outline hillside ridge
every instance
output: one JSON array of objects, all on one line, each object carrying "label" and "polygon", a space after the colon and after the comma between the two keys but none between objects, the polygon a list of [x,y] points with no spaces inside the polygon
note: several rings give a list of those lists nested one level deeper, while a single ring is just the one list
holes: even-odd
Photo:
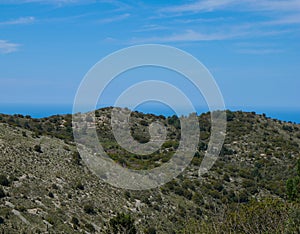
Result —
[{"label": "hillside ridge", "polygon": [[[270,232],[274,230],[290,230],[292,234],[297,232],[299,216],[295,215],[299,210],[299,202],[290,200],[286,186],[288,180],[297,176],[297,161],[300,157],[300,125],[268,118],[264,115],[257,115],[253,112],[235,112],[227,111],[227,135],[219,158],[211,170],[200,179],[197,172],[205,153],[210,135],[210,113],[198,115],[201,131],[198,149],[191,163],[185,171],[176,178],[159,188],[142,191],[133,191],[116,188],[105,183],[92,173],[78,154],[72,135],[72,115],[58,115],[39,119],[18,115],[0,115],[0,146],[1,150],[0,201],[0,229],[6,232],[31,233],[114,233],[125,230],[129,233],[213,233],[222,230],[226,233],[230,232],[247,233],[244,225],[255,226],[249,222],[252,214],[264,207],[264,212],[256,215],[264,220],[259,226]],[[110,107],[95,111],[98,136],[102,145],[110,157],[122,166],[139,170],[154,168],[168,161],[176,150],[180,136],[180,119],[175,116],[167,117],[131,112],[131,131],[134,138],[141,143],[149,141],[148,125],[154,121],[160,121],[168,128],[167,140],[158,151],[147,157],[131,154],[117,145],[110,128]],[[281,222],[282,226],[276,226],[263,215],[267,215]],[[87,124],[92,123],[91,113],[86,113]],[[235,215],[241,217],[239,221],[230,218]]]}]

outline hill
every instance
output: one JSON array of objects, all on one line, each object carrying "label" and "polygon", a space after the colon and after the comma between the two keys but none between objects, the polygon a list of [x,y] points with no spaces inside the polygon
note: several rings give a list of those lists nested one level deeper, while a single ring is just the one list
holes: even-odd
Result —
[{"label": "hill", "polygon": [[[0,115],[0,140],[1,156],[0,165],[1,169],[0,182],[0,229],[7,233],[116,233],[184,233],[298,233],[300,224],[299,187],[297,164],[300,157],[300,125],[268,118],[264,115],[258,115],[253,113],[227,111],[227,133],[220,157],[209,172],[199,179],[198,169],[207,147],[210,134],[210,112],[198,116],[201,132],[199,145],[191,164],[181,175],[159,188],[143,191],[132,191],[115,188],[98,179],[89,169],[81,159],[76,149],[72,133],[72,115],[59,115],[38,119],[20,115]],[[110,108],[103,108],[95,112],[98,135],[102,145],[111,158],[123,166],[135,169],[147,169],[156,167],[169,160],[177,149],[180,136],[180,122],[177,116],[167,117],[131,112],[131,133],[137,141],[144,143],[149,140],[148,126],[154,121],[159,121],[167,127],[167,140],[158,151],[146,157],[130,153],[122,149],[113,137],[110,125]],[[90,112],[86,114],[87,128],[94,122]]]}]

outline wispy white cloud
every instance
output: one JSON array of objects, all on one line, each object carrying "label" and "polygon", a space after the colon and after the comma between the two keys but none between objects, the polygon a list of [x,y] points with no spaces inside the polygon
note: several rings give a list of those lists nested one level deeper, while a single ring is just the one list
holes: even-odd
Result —
[{"label": "wispy white cloud", "polygon": [[49,18],[39,19],[39,22],[44,23],[64,23],[78,21],[84,18],[91,16],[96,15],[96,13],[92,13],[93,12],[89,13],[76,15],[65,16],[59,17],[55,17]]},{"label": "wispy white cloud", "polygon": [[279,0],[202,0],[191,3],[163,8],[158,11],[169,13],[182,13],[189,12],[193,13],[211,11],[223,9],[231,9],[235,6],[234,10],[241,11],[296,11],[300,11],[300,0],[289,0],[285,1]]},{"label": "wispy white cloud", "polygon": [[188,12],[193,12],[210,11],[222,8],[224,8],[237,2],[237,0],[201,0],[203,1],[199,1],[187,4],[175,6],[167,7],[160,10],[162,12],[176,13],[181,12],[181,13]]},{"label": "wispy white cloud", "polygon": [[246,49],[246,48],[244,49],[240,49],[236,51],[239,53],[245,54],[260,55],[275,54],[279,53],[283,53],[285,51],[281,49],[260,49],[250,48]]},{"label": "wispy white cloud", "polygon": [[213,41],[227,40],[240,39],[245,39],[267,37],[272,37],[284,34],[292,33],[292,30],[284,29],[275,29],[273,28],[266,30],[266,28],[262,25],[257,26],[257,23],[247,23],[239,25],[230,25],[215,27],[214,31],[204,28],[196,30],[189,29],[178,33],[174,33],[170,35],[164,36],[151,37],[139,38],[133,38],[130,43],[165,43],[188,42]]},{"label": "wispy white cloud", "polygon": [[188,30],[184,32],[183,33],[173,34],[169,36],[159,37],[142,38],[140,39],[136,38],[132,40],[132,43],[147,43],[154,42],[158,43],[179,42],[187,42],[208,41],[213,41],[231,39],[240,36],[242,36],[243,32],[227,33],[223,33],[225,32],[206,34],[208,33],[200,33],[193,30]]},{"label": "wispy white cloud", "polygon": [[120,15],[118,15],[113,17],[102,19],[97,22],[101,23],[110,23],[124,20],[130,17],[130,14],[128,13]]},{"label": "wispy white cloud", "polygon": [[285,52],[285,50],[279,47],[277,44],[273,43],[251,43],[248,42],[244,43],[238,43],[235,45],[236,49],[235,51],[238,53],[243,54],[257,55],[261,55],[276,54]]},{"label": "wispy white cloud", "polygon": [[0,0],[1,5],[2,4],[32,4],[36,3],[37,4],[42,4],[53,5],[59,7],[61,7],[73,5],[80,5],[99,4],[109,4],[113,6],[115,6],[117,12],[118,11],[125,10],[129,8],[129,5],[123,2],[116,0]]},{"label": "wispy white cloud", "polygon": [[7,54],[17,51],[19,46],[21,45],[13,43],[12,43],[5,40],[0,40],[0,54]]},{"label": "wispy white cloud", "polygon": [[[154,42],[154,41],[167,42],[209,41],[234,39],[243,38],[250,38],[269,37],[283,34],[296,33],[300,31],[290,26],[300,24],[300,0],[289,0],[285,1],[279,0],[202,0],[176,6],[170,6],[157,10],[161,17],[174,17],[168,22],[169,27],[174,26],[173,31],[180,28],[185,33],[172,34],[168,36],[162,37],[145,38],[145,41]],[[207,12],[208,16],[212,12],[216,12],[222,16],[223,11],[234,12],[238,14],[225,14],[230,16],[215,18],[215,13],[212,18],[203,17],[202,12]],[[184,30],[185,29],[193,29],[191,30]]]},{"label": "wispy white cloud", "polygon": [[230,18],[219,17],[217,18],[198,18],[182,19],[178,19],[173,22],[186,24],[197,23],[208,23],[221,22],[229,19]]},{"label": "wispy white cloud", "polygon": [[273,20],[267,21],[262,24],[266,25],[271,25],[269,26],[276,25],[285,25],[300,24],[300,14],[295,14],[297,15],[290,15],[279,18]]},{"label": "wispy white cloud", "polygon": [[16,19],[0,22],[0,25],[12,25],[27,24],[33,23],[35,21],[35,17],[29,16],[31,17],[23,17]]},{"label": "wispy white cloud", "polygon": [[279,12],[286,11],[292,11],[292,12],[296,11],[300,11],[300,0],[283,0],[285,1],[279,0],[247,0],[246,3],[251,6],[251,8],[257,11],[275,11]]},{"label": "wispy white cloud", "polygon": [[2,3],[11,4],[15,4],[32,3],[44,3],[49,4],[47,3],[52,4],[68,4],[72,3],[83,2],[82,0],[2,0]]},{"label": "wispy white cloud", "polygon": [[139,29],[133,31],[136,32],[142,32],[157,31],[166,30],[170,28],[170,27],[160,25],[154,24],[146,24],[148,25],[144,25]]}]

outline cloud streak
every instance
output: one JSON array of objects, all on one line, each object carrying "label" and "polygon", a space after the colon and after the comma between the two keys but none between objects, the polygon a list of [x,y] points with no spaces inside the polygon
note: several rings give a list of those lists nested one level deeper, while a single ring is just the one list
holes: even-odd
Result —
[{"label": "cloud streak", "polygon": [[203,1],[198,1],[190,4],[186,4],[177,6],[167,7],[159,11],[163,12],[176,13],[194,12],[199,12],[212,11],[217,9],[224,8],[227,6],[234,4],[237,1],[235,0],[219,0],[215,1],[211,0],[205,0]]},{"label": "cloud streak", "polygon": [[12,53],[17,51],[19,46],[21,45],[13,43],[12,43],[5,40],[0,40],[0,54],[7,54]]},{"label": "cloud streak", "polygon": [[241,49],[236,52],[243,54],[260,55],[265,55],[272,54],[283,53],[284,51],[285,50],[277,49],[254,49],[256,48],[252,49],[251,48],[247,49]]},{"label": "cloud streak", "polygon": [[240,32],[232,33],[222,33],[224,32],[218,33],[214,33],[210,34],[204,33],[200,33],[193,30],[188,30],[184,32],[163,37],[154,37],[138,39],[136,38],[132,40],[132,43],[148,43],[153,42],[158,43],[179,42],[187,42],[208,41],[212,41],[223,40],[232,39],[236,37],[242,36],[244,33]]},{"label": "cloud streak", "polygon": [[264,25],[271,25],[269,26],[275,25],[273,26],[278,25],[287,25],[300,24],[300,14],[295,14],[297,15],[290,15],[279,18],[269,21],[264,22]]},{"label": "cloud streak", "polygon": [[212,11],[221,9],[224,10],[232,9],[233,8],[238,11],[294,11],[300,11],[300,0],[290,0],[286,1],[278,0],[241,0],[243,1],[237,0],[201,0],[203,1],[192,2],[194,3],[180,5],[176,6],[167,7],[160,10],[160,12],[171,13],[188,13],[188,12],[192,13]]},{"label": "cloud streak", "polygon": [[[164,8],[158,9],[157,11],[162,20],[164,17],[173,18],[168,23],[169,28],[173,28],[173,34],[166,36],[160,36],[147,38],[140,40],[136,39],[133,41],[142,42],[184,42],[211,41],[235,39],[243,39],[267,37],[272,37],[277,35],[294,33],[295,35],[300,31],[291,26],[298,26],[300,23],[300,0],[289,0],[285,1],[279,0],[203,0],[199,1],[192,1],[187,4],[169,6]],[[181,28],[181,32],[174,33],[174,30]],[[264,53],[271,53],[271,51],[265,51]],[[208,18],[204,16],[213,16]],[[231,14],[235,12],[238,14]]]},{"label": "cloud streak", "polygon": [[260,0],[262,1],[256,0],[252,0],[254,1],[249,0],[247,1],[249,5],[251,4],[253,9],[257,11],[277,11],[275,12],[289,11],[291,12],[300,11],[300,0],[288,0],[284,1],[280,0]]},{"label": "cloud streak", "polygon": [[29,17],[22,17],[17,19],[6,21],[0,22],[0,26],[3,25],[12,25],[27,24],[33,23],[35,20],[35,18],[31,16]]},{"label": "cloud streak", "polygon": [[85,2],[81,0],[3,0],[2,3],[3,4],[20,4],[33,3],[50,4],[71,4],[81,2]]},{"label": "cloud streak", "polygon": [[284,34],[292,33],[293,30],[270,28],[266,25],[254,23],[245,23],[247,24],[235,25],[230,25],[215,27],[214,33],[204,28],[201,29],[201,31],[193,29],[189,29],[182,32],[174,33],[170,35],[153,37],[137,38],[133,38],[130,43],[167,43],[190,42],[213,41],[227,40],[244,39],[267,37],[272,37]]},{"label": "cloud streak", "polygon": [[39,4],[54,5],[58,7],[61,7],[73,5],[81,5],[100,4],[110,4],[116,7],[118,9],[116,10],[121,10],[128,9],[128,5],[126,3],[116,0],[1,0],[1,4],[9,4],[7,5],[14,4]]},{"label": "cloud streak", "polygon": [[128,13],[120,15],[119,15],[109,18],[102,19],[98,21],[98,22],[103,24],[115,22],[124,20],[130,17],[130,14]]}]

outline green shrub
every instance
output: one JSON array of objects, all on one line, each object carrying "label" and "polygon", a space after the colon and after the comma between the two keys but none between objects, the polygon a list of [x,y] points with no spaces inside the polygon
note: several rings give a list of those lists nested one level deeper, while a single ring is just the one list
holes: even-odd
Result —
[{"label": "green shrub", "polygon": [[171,148],[171,147],[175,149],[177,149],[179,145],[179,142],[177,141],[169,140],[165,142],[164,142],[162,146],[163,149],[167,148]]},{"label": "green shrub", "polygon": [[72,162],[76,165],[81,165],[81,159],[80,155],[78,151],[75,151],[72,155]]},{"label": "green shrub", "polygon": [[198,216],[202,216],[203,213],[201,208],[197,207],[196,209],[196,213]]},{"label": "green shrub", "polygon": [[293,127],[288,125],[285,125],[281,128],[286,131],[293,132]]},{"label": "green shrub", "polygon": [[23,212],[27,211],[27,208],[23,206],[18,206],[17,209],[18,211]]},{"label": "green shrub", "polygon": [[173,125],[176,129],[180,129],[181,127],[179,118],[175,115],[172,116],[167,118],[167,121],[169,125]]},{"label": "green shrub", "polygon": [[248,179],[244,179],[242,183],[242,186],[246,188],[255,186],[255,182],[252,180]]},{"label": "green shrub", "polygon": [[49,192],[48,195],[50,198],[54,198],[54,194],[51,192]]},{"label": "green shrub", "polygon": [[121,233],[132,234],[136,234],[137,232],[137,231],[134,224],[134,220],[129,214],[119,213],[118,212],[117,216],[110,219],[109,223],[112,229],[111,231],[115,234]]},{"label": "green shrub", "polygon": [[221,195],[218,191],[214,190],[210,190],[209,192],[209,196],[210,194],[213,198],[217,199],[220,199],[221,197]]},{"label": "green shrub", "polygon": [[286,192],[289,199],[293,201],[298,200],[300,199],[300,159],[298,159],[296,164],[296,168],[297,176],[292,178],[289,178],[286,183]]},{"label": "green shrub", "polygon": [[183,231],[179,233],[299,233],[300,229],[300,210],[298,204],[289,204],[273,198],[269,198],[261,201],[256,201],[254,200],[246,204],[240,204],[227,209],[221,217],[216,218],[212,217],[207,220],[200,221],[196,220],[188,220]]},{"label": "green shrub", "polygon": [[230,182],[230,178],[228,174],[226,172],[223,177],[223,180],[227,182]]},{"label": "green shrub", "polygon": [[204,203],[203,196],[197,192],[195,192],[192,198],[193,202],[199,206],[203,205]]},{"label": "green shrub", "polygon": [[6,196],[4,191],[3,188],[0,188],[0,198],[2,198]]},{"label": "green shrub", "polygon": [[175,194],[180,195],[178,196],[183,196],[184,194],[184,189],[179,186],[174,187],[174,190],[173,190]]},{"label": "green shrub", "polygon": [[2,174],[1,176],[0,174],[0,185],[5,186],[9,186],[9,181],[6,176]]},{"label": "green shrub", "polygon": [[219,192],[223,190],[224,188],[223,184],[219,181],[216,181],[212,183],[214,189],[218,191]]},{"label": "green shrub", "polygon": [[43,152],[40,145],[35,145],[34,148],[35,151],[39,153],[42,153]]},{"label": "green shrub", "polygon": [[78,226],[79,224],[79,220],[75,217],[74,216],[71,218],[71,222],[74,226]]},{"label": "green shrub", "polygon": [[80,182],[79,181],[76,185],[76,189],[83,190],[84,190],[84,185]]},{"label": "green shrub", "polygon": [[183,195],[186,199],[191,200],[193,195],[192,192],[188,191],[190,190],[185,189]]},{"label": "green shrub", "polygon": [[49,216],[45,219],[45,220],[52,225],[54,225],[55,224],[54,219],[53,217]]},{"label": "green shrub", "polygon": [[149,227],[149,228],[145,230],[145,234],[156,234],[157,233],[155,228],[153,227]]},{"label": "green shrub", "polygon": [[88,202],[85,206],[84,204],[84,208],[83,208],[85,213],[89,214],[93,214],[97,213],[95,212],[93,204],[89,203]]},{"label": "green shrub", "polygon": [[129,199],[131,196],[130,192],[126,190],[124,193],[125,198]]},{"label": "green shrub", "polygon": [[244,189],[240,190],[240,191],[238,195],[238,199],[240,203],[245,203],[249,201],[249,199],[247,191]]},{"label": "green shrub", "polygon": [[86,225],[85,223],[85,228],[89,231],[93,233],[96,231],[93,225],[89,223],[87,223]]}]

